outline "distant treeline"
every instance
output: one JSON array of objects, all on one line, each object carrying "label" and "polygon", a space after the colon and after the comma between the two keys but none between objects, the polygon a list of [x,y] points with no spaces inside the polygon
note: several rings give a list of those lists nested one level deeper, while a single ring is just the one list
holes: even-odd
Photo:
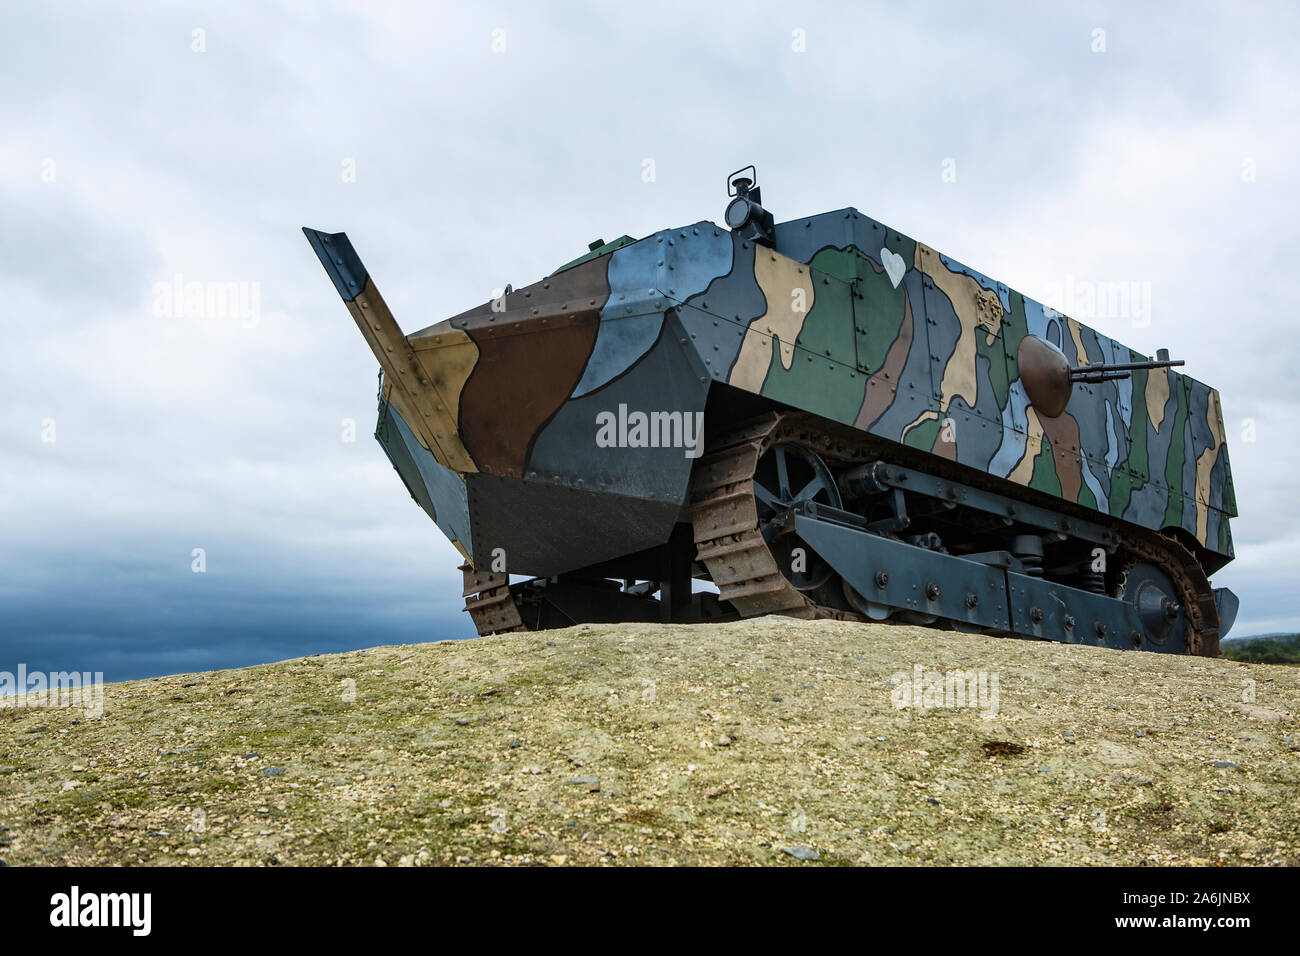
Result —
[{"label": "distant treeline", "polygon": [[1287,664],[1300,664],[1300,634],[1280,634],[1247,638],[1225,642],[1221,649],[1221,656],[1226,659],[1245,662]]}]

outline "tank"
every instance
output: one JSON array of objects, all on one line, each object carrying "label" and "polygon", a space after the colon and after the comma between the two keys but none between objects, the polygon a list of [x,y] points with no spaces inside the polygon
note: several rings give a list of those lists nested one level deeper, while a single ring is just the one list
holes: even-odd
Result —
[{"label": "tank", "polygon": [[723,224],[702,221],[635,239],[600,240],[546,277],[416,332],[403,333],[346,235],[303,229],[381,367],[376,437],[413,498],[461,554],[466,608],[480,634],[616,621],[706,622],[767,614],[920,624],[950,630],[1214,657],[1237,611],[1237,598],[1207,578],[1234,557],[1229,519],[1237,514],[1219,393],[1176,369],[1163,348],[1153,360],[851,208],[776,223],[749,167],[729,176]]}]

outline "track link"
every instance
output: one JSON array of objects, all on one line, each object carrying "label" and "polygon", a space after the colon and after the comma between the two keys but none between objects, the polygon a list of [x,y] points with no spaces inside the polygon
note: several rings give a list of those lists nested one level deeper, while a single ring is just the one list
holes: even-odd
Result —
[{"label": "track link", "polygon": [[722,600],[729,601],[743,617],[777,614],[805,619],[824,618],[863,620],[858,615],[815,604],[786,578],[761,533],[753,477],[762,454],[775,443],[794,440],[804,441],[839,462],[847,449],[838,446],[830,436],[816,432],[805,417],[771,413],[723,436],[697,464],[692,475],[691,514],[698,559],[705,564]]},{"label": "track link", "polygon": [[488,571],[478,572],[468,564],[460,565],[464,580],[463,596],[465,600],[464,610],[469,613],[480,637],[492,634],[528,630],[524,624],[517,604],[509,588],[509,574]]}]

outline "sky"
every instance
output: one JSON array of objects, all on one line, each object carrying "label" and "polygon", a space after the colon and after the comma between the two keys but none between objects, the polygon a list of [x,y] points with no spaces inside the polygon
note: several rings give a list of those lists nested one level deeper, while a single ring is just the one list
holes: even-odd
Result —
[{"label": "sky", "polygon": [[[1300,18],[1293,4],[1094,4],[495,3],[271,2],[253,4],[57,2],[0,8],[0,583],[0,669],[101,671],[111,680],[229,667],[351,648],[471,636],[460,598],[459,556],[412,501],[373,438],[377,365],[299,229],[346,230],[404,330],[412,332],[484,301],[508,282],[521,287],[587,250],[588,242],[722,217],[727,173],[753,162],[766,206],[779,221],[851,206],[1147,354],[1168,346],[1189,374],[1220,389],[1241,518],[1232,523],[1238,559],[1214,577],[1243,599],[1235,635],[1300,628],[1297,398],[1296,389],[1300,189],[1300,64],[1292,53]],[[1130,307],[1086,315],[1086,291],[1119,283],[1135,292]],[[199,304],[170,293],[192,282],[211,295]]]}]

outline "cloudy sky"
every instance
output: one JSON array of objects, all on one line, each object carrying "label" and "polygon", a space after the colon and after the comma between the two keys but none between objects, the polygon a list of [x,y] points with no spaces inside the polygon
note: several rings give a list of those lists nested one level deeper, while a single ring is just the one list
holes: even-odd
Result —
[{"label": "cloudy sky", "polygon": [[[470,635],[459,597],[458,556],[411,500],[373,438],[377,365],[299,230],[304,225],[349,233],[401,324],[410,332],[481,302],[506,282],[525,285],[603,239],[721,217],[726,173],[754,162],[767,206],[781,220],[851,205],[1065,312],[1092,283],[1135,283],[1151,307],[1087,320],[1145,354],[1169,346],[1190,374],[1221,389],[1241,516],[1233,525],[1239,559],[1215,578],[1243,597],[1236,634],[1300,627],[1294,568],[1300,563],[1296,373],[1300,68],[1292,52],[1299,19],[1292,4],[1045,5],[716,3],[595,4],[363,3],[8,3],[0,14],[0,316],[0,669],[101,670],[111,679],[247,664],[315,652]],[[187,283],[240,283],[236,308],[194,310],[167,291]]]}]

